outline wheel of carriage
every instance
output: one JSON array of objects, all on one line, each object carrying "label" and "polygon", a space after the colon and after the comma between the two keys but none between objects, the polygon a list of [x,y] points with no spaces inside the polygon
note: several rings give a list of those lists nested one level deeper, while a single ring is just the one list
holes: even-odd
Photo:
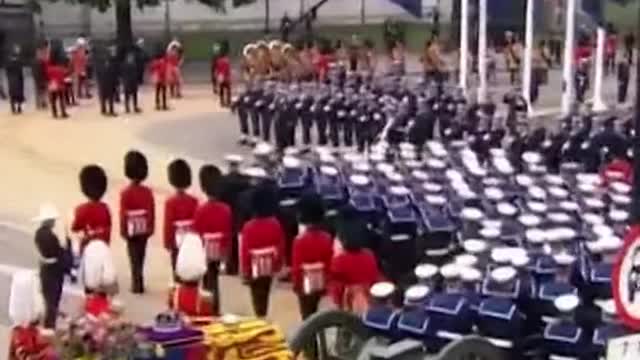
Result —
[{"label": "wheel of carriage", "polygon": [[357,358],[369,337],[367,329],[363,326],[361,320],[353,314],[337,310],[318,312],[306,320],[290,340],[289,345],[295,356],[295,359],[318,360],[352,360]]},{"label": "wheel of carriage", "polygon": [[436,360],[509,360],[507,354],[492,344],[487,340],[479,336],[468,336],[449,344],[437,355]]}]

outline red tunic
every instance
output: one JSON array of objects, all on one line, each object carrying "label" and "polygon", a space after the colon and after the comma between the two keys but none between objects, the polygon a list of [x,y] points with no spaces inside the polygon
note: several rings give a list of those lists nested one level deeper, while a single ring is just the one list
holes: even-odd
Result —
[{"label": "red tunic", "polygon": [[[244,225],[241,231],[240,258],[241,273],[245,278],[250,279],[263,276],[271,276],[278,272],[282,267],[285,244],[285,235],[280,223],[275,217],[268,217],[266,218],[256,218],[249,221]],[[260,260],[264,260],[269,263],[266,267],[258,266],[258,263],[264,263]],[[261,257],[266,256],[270,258],[265,260]]]},{"label": "red tunic", "polygon": [[35,360],[54,359],[53,352],[48,342],[41,336],[39,328],[35,325],[31,325],[26,327],[21,326],[17,326],[12,329],[10,339],[8,360]]},{"label": "red tunic", "polygon": [[80,48],[73,51],[71,61],[72,63],[73,73],[78,76],[85,76],[86,74],[88,61],[87,57],[87,53],[84,48]]},{"label": "red tunic", "polygon": [[194,230],[202,237],[207,253],[208,259],[218,261],[226,257],[230,248],[232,227],[232,213],[230,207],[226,204],[222,202],[213,200],[208,200],[197,209],[194,216]]},{"label": "red tunic", "polygon": [[[333,240],[329,233],[313,227],[307,229],[294,240],[292,251],[292,266],[291,271],[294,290],[299,293],[306,293],[310,290],[315,290],[309,284],[311,277],[315,276],[314,272],[320,263],[322,265],[321,272],[322,280],[325,285],[328,283],[330,266],[333,255]],[[325,286],[322,290],[326,290]]]},{"label": "red tunic", "polygon": [[101,294],[87,294],[85,301],[85,313],[92,316],[97,318],[106,315],[113,315],[111,307],[109,298],[105,295]]},{"label": "red tunic", "polygon": [[219,83],[226,82],[231,82],[231,65],[228,57],[224,56],[217,59],[215,66],[215,76]]},{"label": "red tunic", "polygon": [[135,236],[144,236],[149,237],[153,235],[155,228],[155,205],[152,191],[147,187],[140,184],[132,183],[123,189],[120,195],[120,210],[119,215],[121,236],[126,239]]},{"label": "red tunic", "polygon": [[617,158],[613,160],[602,169],[600,174],[602,182],[606,185],[610,182],[617,181],[622,181],[631,184],[633,180],[633,168],[632,164],[628,161],[624,159]]},{"label": "red tunic", "polygon": [[338,305],[342,305],[345,290],[347,287],[358,286],[368,290],[372,285],[381,279],[381,275],[374,254],[369,250],[362,250],[357,252],[344,252],[334,257],[331,264],[330,273],[331,284],[330,290],[333,301]]},{"label": "red tunic", "polygon": [[315,71],[317,75],[320,80],[324,80],[326,77],[328,73],[331,60],[329,56],[328,55],[320,54],[315,58],[314,63]]},{"label": "red tunic", "polygon": [[71,230],[74,232],[81,232],[83,235],[83,241],[82,246],[86,245],[86,241],[94,239],[100,239],[110,244],[111,226],[111,215],[108,206],[104,202],[98,201],[90,201],[76,207],[74,220],[71,226]]},{"label": "red tunic", "polygon": [[161,84],[166,84],[167,80],[167,63],[165,57],[160,57],[162,58],[157,58],[152,61],[149,68],[151,73],[153,83],[163,85]]},{"label": "red tunic", "polygon": [[163,238],[165,248],[171,251],[177,248],[175,237],[180,222],[192,222],[198,205],[198,200],[191,195],[184,192],[178,192],[166,200],[164,210]]},{"label": "red tunic", "polygon": [[591,46],[580,46],[576,48],[575,54],[575,58],[576,64],[581,64],[582,60],[589,59],[591,56],[592,50]]},{"label": "red tunic", "polygon": [[168,302],[169,308],[191,317],[195,317],[212,316],[212,306],[210,298],[203,296],[198,285],[187,285],[181,284],[170,290]]},{"label": "red tunic", "polygon": [[50,92],[54,92],[62,90],[64,86],[65,76],[66,78],[67,68],[57,65],[49,64],[46,67],[46,75],[48,83],[47,85]]}]

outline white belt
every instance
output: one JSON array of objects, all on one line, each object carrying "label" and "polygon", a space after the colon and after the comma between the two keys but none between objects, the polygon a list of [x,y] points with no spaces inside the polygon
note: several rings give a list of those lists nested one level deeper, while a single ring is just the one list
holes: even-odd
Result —
[{"label": "white belt", "polygon": [[41,264],[48,265],[56,264],[58,261],[58,259],[56,258],[40,258],[40,260],[39,260]]},{"label": "white belt", "polygon": [[449,248],[444,248],[442,249],[436,249],[426,250],[425,253],[428,256],[443,256],[448,255],[450,251]]},{"label": "white belt", "polygon": [[490,342],[494,345],[494,346],[505,349],[509,349],[513,348],[513,342],[509,340],[496,338],[485,338]]},{"label": "white belt", "polygon": [[454,340],[458,340],[464,337],[462,336],[464,335],[457,333],[441,330],[439,332],[438,330],[436,336],[443,339]]},{"label": "white belt", "polygon": [[551,360],[578,360],[578,358],[574,357],[567,356],[555,355],[551,354],[549,358]]}]

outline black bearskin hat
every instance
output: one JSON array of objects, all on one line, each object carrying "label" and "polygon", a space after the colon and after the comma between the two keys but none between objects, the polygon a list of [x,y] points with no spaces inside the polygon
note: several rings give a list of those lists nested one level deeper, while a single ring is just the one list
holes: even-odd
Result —
[{"label": "black bearskin hat", "polygon": [[178,159],[171,162],[168,167],[168,176],[170,184],[177,189],[185,190],[191,186],[192,178],[191,170],[188,164],[184,159]]},{"label": "black bearskin hat", "polygon": [[130,180],[139,182],[143,181],[147,178],[148,174],[148,163],[146,158],[141,152],[134,150],[130,150],[125,156],[124,162],[124,166],[125,176]]},{"label": "black bearskin hat", "polygon": [[80,183],[83,194],[92,200],[96,201],[101,199],[105,194],[107,187],[107,178],[103,169],[97,165],[88,165],[83,168],[80,173]]},{"label": "black bearskin hat", "polygon": [[254,214],[257,217],[267,217],[275,215],[278,203],[276,191],[273,183],[268,181],[262,183],[258,185],[253,192],[251,201]]},{"label": "black bearskin hat", "polygon": [[199,176],[200,183],[202,191],[209,197],[216,197],[219,193],[220,182],[222,175],[221,170],[217,167],[213,165],[205,165],[200,169]]},{"label": "black bearskin hat", "polygon": [[299,203],[299,209],[300,213],[299,218],[300,222],[304,224],[318,224],[322,222],[324,218],[325,209],[323,204],[322,199],[318,194],[313,193],[309,193],[302,196]]}]

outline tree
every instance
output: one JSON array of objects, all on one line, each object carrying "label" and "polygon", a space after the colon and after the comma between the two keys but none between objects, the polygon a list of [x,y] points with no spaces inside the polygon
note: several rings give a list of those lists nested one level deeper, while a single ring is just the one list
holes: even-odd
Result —
[{"label": "tree", "polygon": [[[53,2],[65,1],[65,2],[76,5],[82,5],[87,4],[103,13],[113,6],[115,11],[116,23],[116,37],[118,44],[123,45],[132,44],[133,40],[132,23],[131,16],[132,4],[141,10],[147,7],[158,6],[165,1],[173,1],[171,0],[47,0]],[[200,3],[210,7],[213,11],[220,12],[226,12],[225,0],[196,0]],[[249,4],[253,2],[244,0],[238,6]]]}]

